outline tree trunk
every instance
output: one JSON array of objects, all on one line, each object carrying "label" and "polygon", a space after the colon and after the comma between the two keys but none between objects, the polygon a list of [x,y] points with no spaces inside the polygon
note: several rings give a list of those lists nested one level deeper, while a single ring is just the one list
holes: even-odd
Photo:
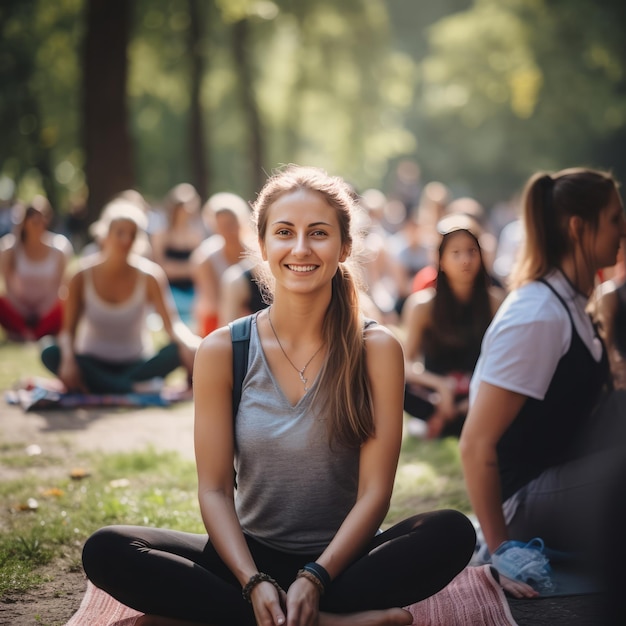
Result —
[{"label": "tree trunk", "polygon": [[191,182],[195,187],[203,201],[207,199],[210,176],[210,167],[207,155],[205,137],[205,131],[202,114],[201,91],[202,80],[205,70],[205,57],[203,47],[203,34],[202,19],[199,0],[189,0],[189,7],[190,23],[188,43],[191,67],[190,94],[190,138],[189,136]]},{"label": "tree trunk", "polygon": [[246,18],[233,24],[233,36],[232,40],[234,60],[239,80],[239,88],[242,105],[248,122],[249,140],[249,148],[248,153],[250,157],[252,170],[251,179],[255,191],[259,190],[265,181],[263,151],[264,153],[264,141],[259,110],[254,92],[251,66],[249,56],[249,22]]},{"label": "tree trunk", "polygon": [[130,29],[132,0],[89,0],[87,11],[87,25],[83,56],[83,130],[86,180],[89,191],[87,206],[87,220],[89,224],[96,219],[104,205],[117,193],[134,186],[133,148],[128,126],[128,115],[126,99],[126,91],[128,70],[127,51]]}]

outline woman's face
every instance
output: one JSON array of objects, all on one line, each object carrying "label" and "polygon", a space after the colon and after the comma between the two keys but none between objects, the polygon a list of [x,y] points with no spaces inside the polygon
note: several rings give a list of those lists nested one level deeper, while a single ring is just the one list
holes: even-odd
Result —
[{"label": "woman's face", "polygon": [[596,270],[615,265],[620,245],[620,240],[626,236],[626,222],[623,205],[619,194],[615,192],[610,203],[600,212],[598,223],[597,232],[589,234],[591,240],[590,244]]},{"label": "woman's face", "polygon": [[299,293],[309,293],[329,286],[337,270],[339,263],[344,261],[350,250],[342,241],[339,222],[335,208],[328,204],[322,195],[308,190],[299,190],[280,196],[269,208],[267,214],[267,226],[264,239],[259,242],[264,260],[268,262],[271,271],[276,280],[276,287]]},{"label": "woman's face", "polygon": [[47,217],[41,212],[32,208],[28,208],[25,214],[22,228],[26,229],[28,232],[41,233],[47,229],[48,223]]},{"label": "woman's face", "polygon": [[216,213],[215,218],[215,232],[225,238],[223,239],[230,239],[237,238],[239,234],[240,228],[239,222],[237,217],[231,210],[223,210]]},{"label": "woman's face", "polygon": [[461,229],[446,236],[448,239],[445,243],[440,260],[440,268],[446,275],[450,283],[472,283],[475,279],[481,267],[481,255],[479,247],[475,239],[468,233]]},{"label": "woman's face", "polygon": [[124,255],[128,255],[134,243],[137,233],[137,226],[134,221],[126,219],[118,219],[111,222],[108,233],[104,243],[107,248],[120,253]]}]

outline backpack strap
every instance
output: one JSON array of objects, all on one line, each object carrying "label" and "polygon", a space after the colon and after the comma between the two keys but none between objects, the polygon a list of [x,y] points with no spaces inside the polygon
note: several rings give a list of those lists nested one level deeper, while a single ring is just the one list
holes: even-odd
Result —
[{"label": "backpack strap", "polygon": [[248,358],[252,315],[249,315],[228,323],[230,329],[233,353],[233,384],[232,397],[233,419],[236,416],[241,397],[243,381],[245,377],[248,367]]}]

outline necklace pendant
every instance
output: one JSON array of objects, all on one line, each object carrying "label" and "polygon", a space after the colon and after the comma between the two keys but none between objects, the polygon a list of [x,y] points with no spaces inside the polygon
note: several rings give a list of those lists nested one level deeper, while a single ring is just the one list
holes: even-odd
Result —
[{"label": "necklace pendant", "polygon": [[298,370],[298,373],[301,381],[303,384],[305,393],[307,390],[308,392],[307,382],[308,384],[308,378],[304,377],[304,370]]}]

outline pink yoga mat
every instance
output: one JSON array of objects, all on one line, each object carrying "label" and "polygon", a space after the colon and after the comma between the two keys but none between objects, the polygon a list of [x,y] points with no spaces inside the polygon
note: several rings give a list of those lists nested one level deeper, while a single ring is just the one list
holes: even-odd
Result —
[{"label": "pink yoga mat", "polygon": [[[413,616],[413,624],[421,626],[517,626],[512,616],[503,591],[491,574],[488,566],[467,567],[445,588],[433,596],[406,608]],[[121,604],[89,582],[86,593],[78,610],[65,626],[133,626],[140,613]]]}]

